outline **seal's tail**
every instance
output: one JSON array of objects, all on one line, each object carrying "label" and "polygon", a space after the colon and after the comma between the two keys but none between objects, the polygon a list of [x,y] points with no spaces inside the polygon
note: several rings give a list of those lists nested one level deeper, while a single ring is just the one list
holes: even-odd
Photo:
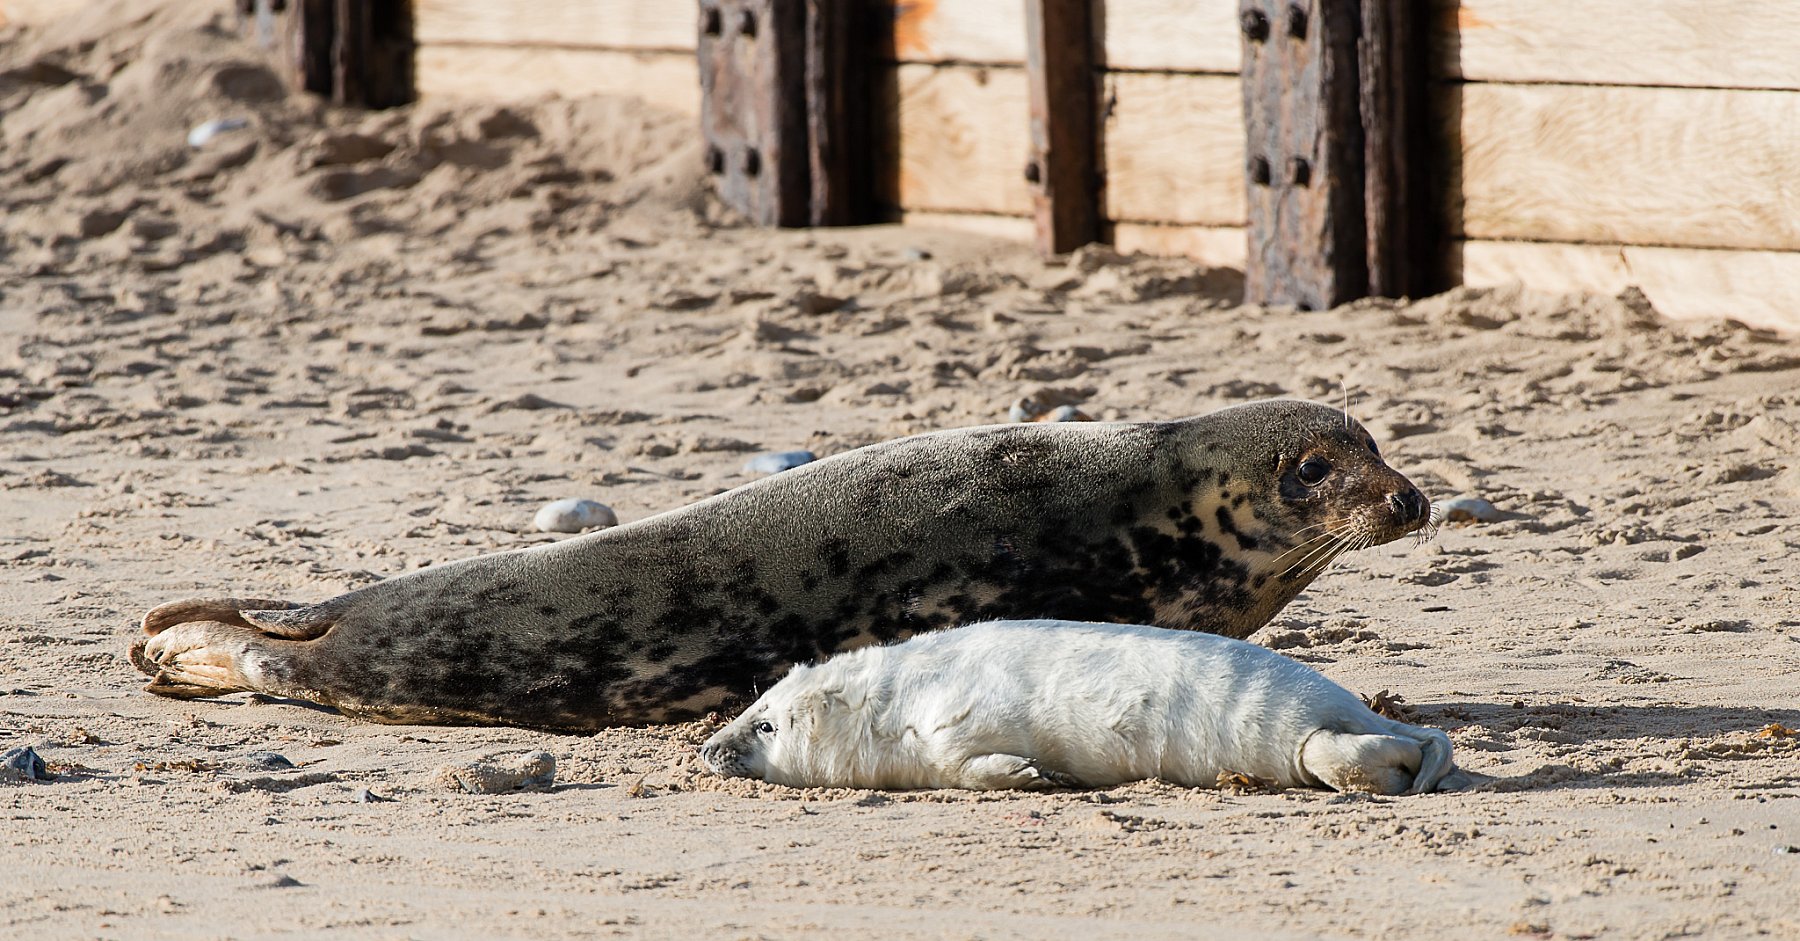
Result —
[{"label": "seal's tail", "polygon": [[286,645],[321,637],[329,629],[335,614],[322,605],[306,608],[287,602],[258,599],[191,599],[160,605],[146,614],[141,625],[146,635],[130,648],[131,661],[152,679],[146,691],[175,698],[202,698],[242,691],[253,691],[289,696]]}]

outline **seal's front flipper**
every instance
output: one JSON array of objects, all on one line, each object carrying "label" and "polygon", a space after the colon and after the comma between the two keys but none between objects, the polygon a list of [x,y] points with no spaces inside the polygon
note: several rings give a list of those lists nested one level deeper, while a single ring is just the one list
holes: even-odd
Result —
[{"label": "seal's front flipper", "polygon": [[1083,786],[1072,776],[1039,766],[1035,760],[1014,755],[994,753],[973,757],[963,763],[958,786],[969,789],[988,790],[1010,789],[1045,790],[1056,788],[1077,788]]},{"label": "seal's front flipper", "polygon": [[280,696],[292,695],[286,684],[285,658],[278,646],[292,642],[271,638],[253,626],[211,620],[188,620],[169,626],[133,646],[130,653],[133,664],[153,678],[145,690],[173,698],[203,698],[243,691],[255,691]]}]

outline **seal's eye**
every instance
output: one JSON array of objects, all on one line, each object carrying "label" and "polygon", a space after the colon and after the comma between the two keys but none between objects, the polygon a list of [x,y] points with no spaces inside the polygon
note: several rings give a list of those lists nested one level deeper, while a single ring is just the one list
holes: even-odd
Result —
[{"label": "seal's eye", "polygon": [[1297,471],[1297,479],[1306,486],[1315,486],[1323,482],[1329,473],[1331,468],[1329,463],[1319,458],[1311,458],[1302,462]]},{"label": "seal's eye", "polygon": [[1380,453],[1375,441],[1371,439],[1367,442],[1368,447],[1372,454],[1378,458],[1380,457]]},{"label": "seal's eye", "polygon": [[770,735],[774,734],[776,730],[772,723],[767,721],[763,721],[758,724],[756,729],[759,734]]}]

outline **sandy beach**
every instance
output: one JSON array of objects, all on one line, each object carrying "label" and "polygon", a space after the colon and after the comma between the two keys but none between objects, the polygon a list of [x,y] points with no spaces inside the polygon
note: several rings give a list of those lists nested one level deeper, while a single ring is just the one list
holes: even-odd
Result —
[{"label": "sandy beach", "polygon": [[[1048,262],[1022,244],[909,227],[769,232],[740,226],[706,196],[697,135],[684,119],[620,99],[503,106],[447,102],[362,114],[288,96],[264,62],[226,31],[228,4],[110,0],[46,26],[0,29],[0,750],[32,747],[49,778],[0,784],[0,936],[40,938],[1008,938],[1368,938],[1800,938],[1800,339],[1720,319],[1668,321],[1632,290],[1612,299],[1473,289],[1410,302],[1370,300],[1315,314],[1238,305],[1240,273],[1092,248]],[[240,595],[312,602],[431,564],[556,539],[531,525],[545,502],[588,497],[635,521],[741,484],[750,454],[804,448],[825,456],[908,433],[1005,421],[1015,400],[1075,405],[1099,420],[1163,420],[1275,395],[1341,402],[1344,395],[1391,463],[1437,501],[1468,494],[1493,502],[1501,517],[1346,556],[1253,638],[1364,694],[1399,693],[1415,721],[1448,731],[1462,765],[1498,779],[1472,792],[1396,798],[1304,791],[1241,793],[1147,783],[1049,794],[798,790],[708,775],[694,749],[723,719],[573,737],[519,730],[376,725],[257,695],[187,702],[151,697],[125,654],[145,609],[179,597]],[[554,787],[503,794],[459,793],[440,768],[539,751],[557,760]],[[190,148],[189,130],[219,118],[245,124]]]}]

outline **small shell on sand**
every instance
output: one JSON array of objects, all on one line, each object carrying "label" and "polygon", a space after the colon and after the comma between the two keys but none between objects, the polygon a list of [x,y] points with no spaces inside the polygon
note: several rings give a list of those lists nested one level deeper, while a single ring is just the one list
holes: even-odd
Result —
[{"label": "small shell on sand", "polygon": [[489,756],[440,767],[433,774],[433,782],[446,789],[476,794],[495,794],[530,789],[549,789],[554,783],[556,761],[550,753],[538,751],[509,756]]},{"label": "small shell on sand", "polygon": [[534,525],[540,531],[562,533],[578,533],[593,529],[607,528],[618,525],[617,516],[611,508],[595,501],[583,499],[564,499],[547,504],[538,511],[534,518]]},{"label": "small shell on sand", "polygon": [[1446,522],[1493,522],[1501,519],[1501,513],[1488,501],[1475,497],[1460,497],[1440,502],[1433,506],[1433,517]]},{"label": "small shell on sand", "polygon": [[807,449],[781,452],[764,452],[751,457],[743,466],[743,473],[768,475],[781,472],[813,462],[818,458]]}]

